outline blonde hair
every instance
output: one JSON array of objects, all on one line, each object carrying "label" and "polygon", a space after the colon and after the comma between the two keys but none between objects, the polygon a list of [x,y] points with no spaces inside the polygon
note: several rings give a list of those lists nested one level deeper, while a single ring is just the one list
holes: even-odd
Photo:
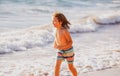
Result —
[{"label": "blonde hair", "polygon": [[59,12],[55,12],[54,14],[53,12],[53,17],[56,17],[60,23],[61,21],[62,23],[62,27],[67,28],[65,29],[70,29],[69,24],[70,26],[70,23],[64,15],[65,14],[63,14]]}]

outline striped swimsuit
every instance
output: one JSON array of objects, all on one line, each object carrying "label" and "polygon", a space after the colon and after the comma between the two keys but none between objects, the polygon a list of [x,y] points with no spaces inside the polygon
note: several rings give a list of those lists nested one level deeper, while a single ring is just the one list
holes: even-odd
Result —
[{"label": "striped swimsuit", "polygon": [[73,47],[67,50],[59,50],[57,54],[57,60],[65,60],[66,59],[69,64],[73,63],[74,59],[74,54]]}]

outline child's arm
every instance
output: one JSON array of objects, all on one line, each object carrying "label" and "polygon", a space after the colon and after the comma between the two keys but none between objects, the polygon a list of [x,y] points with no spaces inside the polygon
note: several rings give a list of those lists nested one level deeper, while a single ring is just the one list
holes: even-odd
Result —
[{"label": "child's arm", "polygon": [[57,45],[55,39],[54,41],[54,46],[53,44],[54,48],[57,48]]}]

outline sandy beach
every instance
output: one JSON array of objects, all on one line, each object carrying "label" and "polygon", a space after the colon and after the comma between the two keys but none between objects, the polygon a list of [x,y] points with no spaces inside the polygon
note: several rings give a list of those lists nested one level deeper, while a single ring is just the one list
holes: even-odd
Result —
[{"label": "sandy beach", "polygon": [[120,68],[110,68],[112,69],[108,69],[94,72],[85,73],[85,74],[82,73],[78,76],[119,76],[120,74]]}]

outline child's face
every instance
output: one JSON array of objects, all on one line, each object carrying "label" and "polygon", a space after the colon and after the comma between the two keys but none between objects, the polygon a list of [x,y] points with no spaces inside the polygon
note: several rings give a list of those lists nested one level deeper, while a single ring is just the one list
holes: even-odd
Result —
[{"label": "child's face", "polygon": [[58,28],[62,28],[61,27],[62,22],[58,21],[59,20],[55,17],[53,17],[52,20],[54,27],[60,29]]}]

